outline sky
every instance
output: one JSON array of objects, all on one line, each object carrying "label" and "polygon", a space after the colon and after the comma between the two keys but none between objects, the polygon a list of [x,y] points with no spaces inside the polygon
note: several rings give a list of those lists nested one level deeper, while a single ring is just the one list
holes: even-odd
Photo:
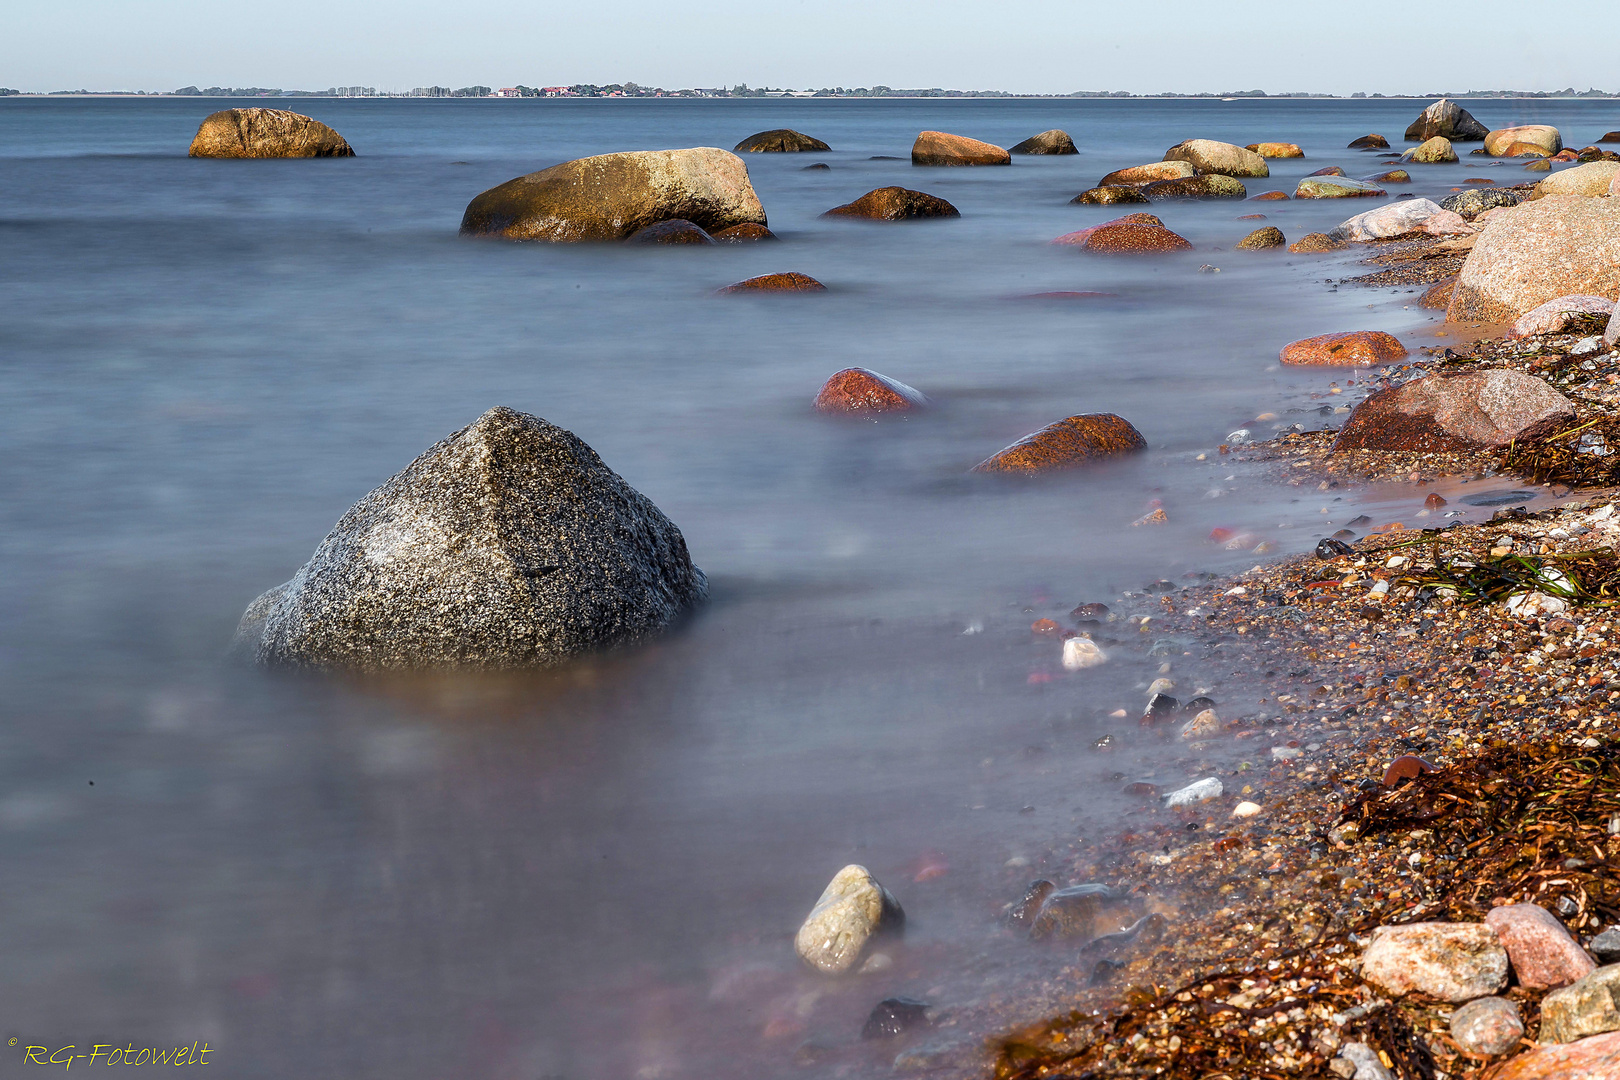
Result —
[{"label": "sky", "polygon": [[274,5],[198,0],[35,0],[10,7],[0,41],[0,85],[22,90],[169,90],[188,85],[316,89],[360,85],[391,92],[421,86],[606,84],[628,81],[670,88],[748,85],[799,89],[844,86],[936,87],[1042,93],[1121,89],[1132,93],[1226,91],[1418,94],[1471,89],[1620,89],[1620,51],[1588,47],[1570,32],[1584,26],[1611,40],[1618,21],[1613,0],[1555,0],[1527,8],[1520,0],[1482,0],[1415,19],[1387,5],[1302,4],[1295,0],[1155,0],[1151,3],[1085,0],[770,0],[713,0],[685,5],[662,0],[484,0],[474,3],[439,0],[283,0]]}]

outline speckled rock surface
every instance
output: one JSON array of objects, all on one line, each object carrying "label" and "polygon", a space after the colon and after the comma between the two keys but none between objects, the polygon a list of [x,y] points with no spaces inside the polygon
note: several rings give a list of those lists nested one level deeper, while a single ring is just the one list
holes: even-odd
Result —
[{"label": "speckled rock surface", "polygon": [[1406,169],[1393,169],[1357,178],[1368,182],[1378,184],[1386,184],[1407,183],[1411,181],[1411,174]]},{"label": "speckled rock surface", "polygon": [[1403,159],[1417,164],[1435,164],[1456,163],[1458,158],[1449,139],[1436,135],[1403,155]]},{"label": "speckled rock surface", "polygon": [[1386,191],[1371,183],[1337,176],[1310,176],[1300,180],[1292,196],[1297,199],[1311,199],[1357,197],[1378,197],[1387,195]]},{"label": "speckled rock surface", "polygon": [[1248,194],[1241,181],[1221,174],[1206,174],[1187,178],[1160,180],[1145,185],[1139,190],[1150,202],[1173,199],[1242,199]]},{"label": "speckled rock surface", "polygon": [[1269,166],[1261,155],[1237,145],[1204,139],[1186,140],[1170,148],[1163,157],[1165,161],[1181,160],[1191,163],[1199,174],[1218,174],[1235,177],[1266,177],[1270,175]]},{"label": "speckled rock surface", "polygon": [[1320,168],[1306,175],[1314,177],[1323,176],[1343,176],[1347,175],[1345,170],[1341,166],[1334,165]]},{"label": "speckled rock surface", "polygon": [[1532,989],[1546,989],[1566,986],[1591,973],[1598,966],[1575,941],[1561,922],[1547,910],[1535,904],[1522,903],[1495,907],[1486,915],[1486,922],[1497,934],[1507,951],[1515,975],[1520,985]]},{"label": "speckled rock surface", "polygon": [[1620,162],[1606,161],[1594,161],[1555,173],[1536,184],[1529,198],[1538,199],[1547,195],[1567,195],[1593,197],[1609,195],[1613,183],[1620,182]]},{"label": "speckled rock surface", "polygon": [[719,148],[624,152],[577,159],[512,180],[477,195],[466,208],[461,227],[462,234],[496,236],[508,239],[568,242],[619,240],[660,221],[683,218],[710,232],[746,222],[767,226],[766,215],[750,183],[745,163],[735,155]]},{"label": "speckled rock surface", "polygon": [[1297,144],[1278,142],[1262,142],[1264,143],[1249,144],[1246,149],[1268,159],[1282,159],[1301,158],[1305,156],[1303,151]]},{"label": "speckled rock surface", "polygon": [[1555,432],[1576,417],[1572,403],[1543,380],[1508,369],[1430,375],[1375,393],[1355,407],[1333,444],[1332,450],[1367,449],[1429,452],[1500,447],[1514,441],[1529,441]]},{"label": "speckled rock surface", "polygon": [[1373,930],[1362,960],[1362,978],[1395,996],[1418,992],[1447,1001],[1460,1002],[1491,994],[1506,984],[1509,960],[1494,932],[1481,923],[1430,923],[1381,926]]},{"label": "speckled rock surface", "polygon": [[1509,152],[1514,144],[1526,144],[1549,156],[1562,150],[1562,141],[1558,128],[1547,125],[1525,125],[1490,131],[1486,136],[1484,149],[1492,156],[1518,156]]},{"label": "speckled rock surface", "polygon": [[1057,129],[1050,129],[1022,141],[1010,148],[1010,153],[1029,155],[1071,155],[1078,154],[1078,150],[1069,135],[1064,131]]},{"label": "speckled rock surface", "polygon": [[1481,141],[1487,137],[1488,130],[1464,109],[1448,99],[1443,98],[1428,106],[1406,131],[1405,140],[1422,142],[1436,137],[1442,137],[1454,141]]},{"label": "speckled rock surface", "polygon": [[1099,187],[1118,185],[1130,185],[1139,186],[1159,180],[1178,179],[1197,175],[1197,171],[1190,162],[1182,160],[1167,160],[1117,170],[1103,177],[1098,183]]},{"label": "speckled rock surface", "polygon": [[1122,203],[1146,203],[1150,201],[1147,197],[1141,194],[1137,187],[1128,185],[1108,185],[1098,187],[1082,192],[1070,201],[1074,204],[1085,205],[1112,205]]},{"label": "speckled rock surface", "polygon": [[750,278],[716,290],[721,295],[729,294],[761,292],[826,292],[826,288],[821,282],[807,275],[797,272],[779,272]]},{"label": "speckled rock surface", "polygon": [[1358,331],[1322,335],[1289,343],[1280,352],[1280,361],[1286,365],[1324,365],[1365,367],[1398,361],[1408,356],[1408,350],[1391,334],[1375,331]]},{"label": "speckled rock surface", "polygon": [[1271,190],[1259,193],[1251,197],[1249,201],[1282,201],[1291,199],[1287,192],[1276,190]]},{"label": "speckled rock surface", "polygon": [[1236,249],[1243,250],[1261,250],[1281,247],[1285,247],[1287,243],[1286,238],[1280,229],[1272,226],[1267,226],[1255,230],[1247,235],[1235,245]]},{"label": "speckled rock surface", "polygon": [[948,201],[922,192],[895,186],[875,189],[850,203],[823,212],[822,217],[850,217],[884,221],[897,221],[929,218],[960,217],[960,212]]},{"label": "speckled rock surface", "polygon": [[1497,188],[1474,188],[1451,195],[1440,202],[1440,206],[1457,214],[1467,221],[1471,221],[1480,214],[1491,209],[1518,205],[1524,198],[1520,192]]},{"label": "speckled rock surface", "polygon": [[1056,238],[1051,243],[1061,245],[1070,245],[1092,253],[1142,255],[1191,250],[1193,245],[1184,238],[1163,226],[1137,222],[1116,221],[1082,230]]},{"label": "speckled rock surface", "polygon": [[1148,448],[1145,439],[1129,422],[1114,414],[1082,414],[1060,420],[1024,437],[975,466],[973,472],[1014,473],[1033,476],[1042,473],[1076,467],[1097,460],[1140,452]]},{"label": "speckled rock surface", "polygon": [[773,241],[779,239],[769,229],[756,223],[747,222],[716,231],[710,235],[718,243],[748,243],[762,241]]},{"label": "speckled rock surface", "polygon": [[625,238],[625,243],[637,245],[681,245],[686,244],[711,245],[716,241],[704,230],[686,219],[670,219],[643,228]]},{"label": "speckled rock surface", "polygon": [[1569,196],[1550,196],[1493,214],[1463,266],[1447,318],[1506,323],[1548,300],[1567,295],[1580,294],[1613,297],[1620,293],[1620,201]]},{"label": "speckled rock surface", "polygon": [[1346,246],[1344,242],[1324,233],[1310,233],[1300,239],[1289,246],[1289,252],[1294,253],[1319,253],[1340,250]]},{"label": "speckled rock surface", "polygon": [[936,166],[1010,165],[1010,152],[998,146],[963,136],[928,130],[919,133],[912,148],[911,157],[912,165]]},{"label": "speckled rock surface", "polygon": [[1384,239],[1418,231],[1439,234],[1472,232],[1472,228],[1458,215],[1427,199],[1409,199],[1379,207],[1348,219],[1335,228],[1331,234],[1337,238],[1361,242]]},{"label": "speckled rock surface", "polygon": [[1556,298],[1538,306],[1517,319],[1507,335],[1510,339],[1542,334],[1550,334],[1562,332],[1576,319],[1583,315],[1596,314],[1609,314],[1615,306],[1614,301],[1603,297],[1584,295],[1572,295]]},{"label": "speckled rock surface", "polygon": [[427,668],[512,668],[553,665],[570,657],[655,635],[706,596],[706,578],[691,562],[682,533],[653,504],[616,474],[578,437],[535,416],[498,406],[432,447],[349,510],[290,581],[256,598],[241,619],[235,646],[240,654],[264,664],[370,671]]},{"label": "speckled rock surface", "polygon": [[789,152],[828,151],[832,148],[822,141],[792,129],[774,129],[752,135],[738,143],[734,148],[735,153],[754,152]]},{"label": "speckled rock surface", "polygon": [[795,936],[795,950],[804,962],[820,971],[835,974],[849,970],[861,957],[874,936],[903,933],[905,919],[903,910],[893,895],[876,880],[865,867],[851,863],[837,873],[821,895]]},{"label": "speckled rock surface", "polygon": [[1620,964],[1612,964],[1597,969],[1572,984],[1549,993],[1542,1001],[1539,1040],[1544,1043],[1568,1043],[1587,1036],[1620,1031]]},{"label": "speckled rock surface", "polygon": [[814,401],[814,408],[821,413],[864,415],[913,412],[927,407],[927,399],[921,392],[906,384],[866,368],[854,367],[838,371],[825,382]]},{"label": "speckled rock surface", "polygon": [[1513,1059],[1494,1075],[1493,1080],[1620,1080],[1620,1032],[1600,1035],[1564,1045],[1541,1046]]},{"label": "speckled rock surface", "polygon": [[1524,1029],[1517,1005],[1506,998],[1492,996],[1477,999],[1461,1006],[1453,1013],[1448,1025],[1453,1039],[1465,1052],[1484,1057],[1501,1055],[1516,1047],[1523,1035]]},{"label": "speckled rock surface", "polygon": [[325,124],[304,115],[285,110],[251,107],[227,109],[213,113],[204,119],[189,148],[189,156],[204,158],[298,158],[355,156],[355,152],[342,136]]}]

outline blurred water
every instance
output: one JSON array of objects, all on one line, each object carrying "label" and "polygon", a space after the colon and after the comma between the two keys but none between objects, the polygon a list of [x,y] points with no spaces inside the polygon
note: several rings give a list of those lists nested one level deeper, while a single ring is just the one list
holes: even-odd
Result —
[{"label": "blurred water", "polygon": [[[1074,193],[1187,137],[1298,141],[1308,153],[1249,189],[1282,188],[1327,163],[1370,174],[1379,158],[1340,149],[1368,130],[1399,140],[1414,102],[299,101],[345,135],[361,156],[339,161],[193,162],[183,154],[208,101],[0,100],[0,560],[1,671],[0,820],[7,972],[0,998],[7,1033],[36,1044],[210,1041],[227,1077],[666,1077],[780,1074],[804,1037],[851,1041],[880,984],[841,985],[822,999],[794,968],[789,937],[829,876],[860,860],[896,887],[912,918],[908,959],[881,991],[919,992],[990,941],[991,914],[1028,872],[1002,864],[1120,809],[1084,752],[1113,708],[1139,708],[1143,656],[1068,679],[1029,622],[1158,578],[1235,565],[1203,540],[1213,525],[1251,527],[1292,551],[1359,511],[1197,456],[1263,410],[1314,428],[1330,375],[1276,371],[1277,347],[1305,334],[1378,327],[1420,344],[1432,319],[1406,290],[1329,289],[1351,259],[1226,251],[1265,214],[1293,240],[1368,207],[1363,203],[1163,204],[1153,209],[1199,250],[1148,262],[1091,259],[1045,241],[1129,209],[1069,206]],[[713,605],[663,643],[542,677],[351,681],[237,671],[220,654],[245,603],[290,575],[347,507],[429,445],[499,403],[573,429],[676,522],[714,585]],[[510,177],[591,152],[732,143],[779,125],[811,132],[835,151],[747,158],[780,244],[693,250],[514,245],[460,240],[455,229],[470,197]],[[1154,451],[1125,465],[1035,486],[970,482],[968,467],[1033,428],[1078,411],[1118,411],[1142,429]],[[923,389],[939,408],[903,424],[828,423],[807,410],[822,379],[847,365],[867,365]],[[917,130],[936,127],[1007,145],[1052,126],[1070,131],[1083,153],[973,170],[914,170],[904,158]],[[819,220],[818,213],[886,183],[918,187],[956,203],[962,219],[883,227]],[[1485,123],[1556,122],[1577,147],[1617,126],[1608,102],[1478,102]],[[832,291],[811,297],[714,298],[716,286],[778,269],[811,273]],[[1517,182],[1521,171],[1465,159],[1399,188],[1438,198],[1469,174]],[[1043,290],[1112,291],[1112,300],[1045,302],[1014,299]],[[1152,497],[1164,501],[1170,526],[1127,530]]]}]

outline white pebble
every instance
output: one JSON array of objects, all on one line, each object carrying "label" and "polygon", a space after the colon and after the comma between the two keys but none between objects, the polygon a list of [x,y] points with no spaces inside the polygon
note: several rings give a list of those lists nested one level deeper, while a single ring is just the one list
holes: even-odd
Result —
[{"label": "white pebble", "polygon": [[1176,685],[1172,679],[1160,677],[1154,680],[1147,690],[1147,696],[1151,698],[1156,695],[1161,694],[1168,694],[1174,690]]},{"label": "white pebble", "polygon": [[1254,816],[1262,812],[1262,807],[1258,804],[1251,801],[1243,801],[1236,805],[1232,812],[1231,816],[1239,818],[1246,818]]},{"label": "white pebble", "polygon": [[1062,665],[1067,670],[1072,671],[1099,666],[1107,661],[1107,654],[1090,638],[1076,637],[1065,641],[1062,654]]},{"label": "white pebble", "polygon": [[1209,777],[1163,796],[1166,808],[1174,808],[1193,805],[1219,797],[1224,793],[1224,786],[1218,778]]}]

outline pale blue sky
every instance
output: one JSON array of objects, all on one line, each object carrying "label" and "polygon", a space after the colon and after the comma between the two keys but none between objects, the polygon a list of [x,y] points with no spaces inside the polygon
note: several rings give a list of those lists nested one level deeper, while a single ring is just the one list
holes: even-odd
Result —
[{"label": "pale blue sky", "polygon": [[1535,5],[1483,0],[1460,6],[1308,4],[1293,0],[1167,0],[1097,3],[1068,0],[906,0],[722,0],[683,5],[661,0],[486,0],[452,3],[441,0],[288,0],[274,5],[192,0],[35,0],[10,8],[0,40],[0,84],[21,89],[170,89],[189,84],[321,89],[334,85],[367,85],[390,91],[424,85],[608,83],[629,80],[668,87],[731,85],[991,88],[1040,93],[1103,89],[1137,92],[1227,90],[1414,93],[1479,88],[1620,90],[1620,52],[1590,44],[1614,41],[1620,22],[1613,0],[1579,0]]}]

